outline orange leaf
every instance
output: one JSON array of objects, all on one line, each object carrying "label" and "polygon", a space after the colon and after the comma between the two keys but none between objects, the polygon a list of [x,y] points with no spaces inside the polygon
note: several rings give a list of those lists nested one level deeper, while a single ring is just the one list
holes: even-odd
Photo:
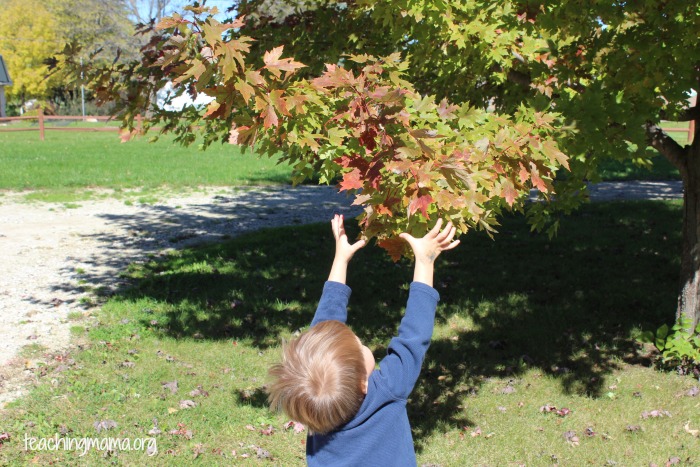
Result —
[{"label": "orange leaf", "polygon": [[339,184],[339,191],[354,189],[358,189],[362,187],[364,182],[360,179],[361,173],[359,169],[356,168],[351,171],[344,174],[343,179]]},{"label": "orange leaf", "polygon": [[501,196],[504,197],[509,206],[513,205],[515,200],[518,196],[518,193],[513,184],[511,180],[507,180],[503,183]]},{"label": "orange leaf", "polygon": [[378,241],[377,245],[387,251],[393,261],[396,262],[404,255],[406,251],[407,243],[402,239],[398,237],[391,238],[385,239]]},{"label": "orange leaf", "polygon": [[263,126],[267,129],[274,126],[274,127],[278,126],[278,118],[274,108],[272,104],[269,104],[265,110],[262,115],[264,118]]}]

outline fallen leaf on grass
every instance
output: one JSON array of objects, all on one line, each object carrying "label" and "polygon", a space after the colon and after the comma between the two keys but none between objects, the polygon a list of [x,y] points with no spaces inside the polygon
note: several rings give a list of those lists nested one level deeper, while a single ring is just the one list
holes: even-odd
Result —
[{"label": "fallen leaf on grass", "polygon": [[672,465],[676,465],[680,463],[681,461],[682,460],[678,457],[671,457],[665,464],[664,463],[665,467],[669,467]]},{"label": "fallen leaf on grass", "polygon": [[6,441],[9,441],[11,438],[10,434],[6,432],[2,432],[1,434],[0,432],[0,444],[2,444]]},{"label": "fallen leaf on grass", "polygon": [[591,437],[595,436],[596,434],[593,429],[592,427],[587,427],[584,432],[586,436]]},{"label": "fallen leaf on grass", "polygon": [[202,385],[198,385],[196,389],[192,390],[189,394],[191,397],[195,397],[199,396],[208,397],[209,395],[208,391],[203,390]]},{"label": "fallen leaf on grass", "polygon": [[691,397],[695,397],[699,395],[700,393],[700,387],[696,386],[694,386],[694,387],[688,390],[685,394],[686,396]]},{"label": "fallen leaf on grass", "polygon": [[305,431],[305,427],[303,424],[293,421],[288,421],[284,426],[285,430],[289,430],[292,427],[295,434],[299,434]]},{"label": "fallen leaf on grass", "polygon": [[671,413],[666,410],[653,410],[649,412],[644,411],[641,415],[642,419],[654,418],[658,418],[666,416],[667,417],[671,417]]},{"label": "fallen leaf on grass", "polygon": [[186,425],[182,423],[177,423],[178,429],[169,431],[168,434],[180,436],[182,436],[189,440],[193,438],[193,431],[188,429],[187,429]]},{"label": "fallen leaf on grass", "polygon": [[158,421],[157,417],[152,419],[154,427],[149,431],[150,436],[151,435],[156,435],[161,433],[161,431],[158,427]]},{"label": "fallen leaf on grass", "polygon": [[698,429],[690,429],[690,421],[687,421],[685,425],[684,426],[684,430],[688,433],[695,437],[700,437],[700,430]]},{"label": "fallen leaf on grass", "polygon": [[137,365],[133,362],[129,361],[125,361],[121,363],[122,368],[123,367],[129,368],[133,368]]},{"label": "fallen leaf on grass", "polygon": [[255,427],[251,425],[247,425],[244,427],[248,430],[252,431],[256,431]]},{"label": "fallen leaf on grass", "polygon": [[641,426],[637,425],[627,425],[625,429],[630,432],[636,432],[641,431]]},{"label": "fallen leaf on grass", "polygon": [[545,405],[540,407],[539,411],[548,413],[549,412],[553,412],[557,410],[556,407],[549,404],[547,404]]},{"label": "fallen leaf on grass", "polygon": [[97,432],[99,433],[103,430],[108,430],[117,427],[117,423],[115,421],[111,420],[103,420],[101,421],[96,421],[93,425]]},{"label": "fallen leaf on grass", "polygon": [[580,441],[578,437],[574,431],[566,431],[563,435],[565,440],[569,443],[574,446],[579,446],[580,442]]},{"label": "fallen leaf on grass", "polygon": [[512,386],[509,385],[502,389],[502,394],[511,394],[516,392],[516,389]]},{"label": "fallen leaf on grass", "polygon": [[194,401],[190,400],[181,400],[179,404],[180,408],[183,409],[187,409],[196,407],[196,403]]},{"label": "fallen leaf on grass", "polygon": [[260,432],[261,434],[266,436],[270,436],[274,433],[274,429],[272,425],[268,425],[268,427],[264,429],[261,429]]},{"label": "fallen leaf on grass", "polygon": [[173,394],[175,394],[178,390],[178,384],[177,380],[173,380],[175,381],[167,382],[162,382],[161,384],[163,388],[164,389],[168,389]]},{"label": "fallen leaf on grass", "polygon": [[170,407],[169,409],[168,407],[168,414],[173,414],[178,412],[178,409]]},{"label": "fallen leaf on grass", "polygon": [[259,447],[255,446],[256,451],[256,455],[258,459],[272,459],[270,452]]},{"label": "fallen leaf on grass", "polygon": [[482,431],[480,427],[477,427],[469,434],[473,437],[477,437],[481,435],[482,433]]},{"label": "fallen leaf on grass", "polygon": [[571,412],[571,410],[567,408],[563,408],[557,411],[556,410],[556,414],[560,416],[560,417],[564,417],[570,414]]},{"label": "fallen leaf on grass", "polygon": [[203,444],[199,443],[200,444],[196,444],[193,449],[193,459],[197,459],[200,455],[204,453]]}]

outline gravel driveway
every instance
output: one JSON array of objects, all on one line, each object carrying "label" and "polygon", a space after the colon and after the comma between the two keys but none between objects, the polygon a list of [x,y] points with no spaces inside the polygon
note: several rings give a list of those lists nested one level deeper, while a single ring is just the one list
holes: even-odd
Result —
[{"label": "gravel driveway", "polygon": [[[16,355],[24,345],[38,344],[47,348],[49,352],[67,347],[69,342],[69,313],[84,313],[89,307],[89,286],[105,286],[113,288],[119,285],[118,272],[132,261],[169,248],[179,248],[200,242],[218,240],[265,227],[326,221],[337,212],[353,217],[362,211],[351,203],[352,199],[326,186],[300,186],[295,188],[285,187],[218,189],[175,197],[154,205],[128,205],[123,201],[111,199],[75,203],[77,207],[68,208],[61,204],[29,203],[19,202],[19,194],[7,193],[0,197],[0,249],[4,257],[0,265],[0,318],[3,324],[0,328],[0,405],[19,396],[26,383],[25,361]],[[680,182],[634,182],[601,184],[591,188],[591,199],[669,199],[683,197]]]}]

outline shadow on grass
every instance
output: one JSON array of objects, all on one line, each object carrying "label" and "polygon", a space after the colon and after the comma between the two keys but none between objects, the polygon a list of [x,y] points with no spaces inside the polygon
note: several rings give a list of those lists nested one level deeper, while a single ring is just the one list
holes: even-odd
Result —
[{"label": "shadow on grass", "polygon": [[[454,426],[471,425],[470,420],[462,418],[464,399],[478,393],[485,380],[496,377],[511,378],[510,386],[517,387],[519,376],[532,367],[559,380],[564,392],[600,397],[605,377],[622,363],[645,364],[633,336],[637,329],[649,329],[673,319],[679,263],[681,205],[655,202],[592,204],[563,220],[558,237],[550,241],[543,235],[532,235],[522,218],[506,218],[495,242],[476,232],[464,238],[461,247],[438,258],[436,286],[442,297],[436,322],[453,328],[448,338],[437,336],[431,345],[419,383],[408,405],[418,449],[422,440],[446,423]],[[133,290],[114,298],[148,310],[141,315],[145,327],[155,319],[160,333],[177,338],[195,336],[212,340],[228,338],[244,339],[262,350],[278,344],[280,337],[309,325],[333,255],[334,244],[326,224],[263,231],[222,244],[187,251],[163,261],[150,263],[132,272],[141,279]],[[376,359],[381,359],[402,315],[412,271],[410,263],[393,263],[373,245],[359,252],[351,265],[348,281],[355,291],[350,301],[348,325],[375,350]],[[239,402],[262,404],[260,396],[239,394]]]}]

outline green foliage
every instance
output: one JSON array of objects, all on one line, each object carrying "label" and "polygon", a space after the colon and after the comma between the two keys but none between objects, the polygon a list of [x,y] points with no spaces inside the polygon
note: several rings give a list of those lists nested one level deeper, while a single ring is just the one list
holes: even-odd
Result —
[{"label": "green foliage", "polygon": [[665,324],[658,328],[656,332],[648,331],[642,334],[641,339],[644,342],[653,343],[657,349],[661,352],[661,364],[666,367],[676,369],[683,374],[690,373],[694,370],[700,372],[700,324],[693,330],[691,326],[691,321],[685,317],[682,317],[672,328]]},{"label": "green foliage", "polygon": [[[491,232],[502,209],[520,209],[532,187],[548,198],[554,191],[552,181],[557,168],[568,167],[568,157],[559,150],[554,138],[562,132],[558,114],[520,106],[511,116],[476,109],[468,103],[458,105],[416,92],[404,75],[407,65],[396,53],[382,59],[367,55],[349,55],[343,60],[351,66],[328,64],[320,76],[305,79],[297,73],[306,66],[292,58],[283,58],[283,45],[264,52],[261,67],[255,67],[256,60],[249,58],[252,39],[237,32],[246,24],[240,19],[222,24],[212,16],[217,10],[203,7],[187,7],[191,20],[177,14],[161,20],[141,63],[89,70],[89,81],[99,101],[116,101],[125,125],[124,140],[134,135],[134,117],[138,112],[152,115],[145,128],[160,125],[163,132],[174,132],[179,143],[190,144],[201,134],[204,148],[215,141],[234,141],[291,164],[297,183],[318,174],[321,182],[328,182],[342,175],[339,188],[355,195],[355,204],[365,207],[360,220],[364,237],[375,238],[396,259],[406,252],[405,243],[394,236],[405,230],[421,235],[441,217],[451,219],[462,233],[477,227]],[[170,81],[175,91],[166,101],[182,95],[206,94],[214,100],[201,111],[192,106],[180,112],[167,111],[153,103],[153,95]],[[70,64],[72,50],[66,49],[66,60]]]}]

